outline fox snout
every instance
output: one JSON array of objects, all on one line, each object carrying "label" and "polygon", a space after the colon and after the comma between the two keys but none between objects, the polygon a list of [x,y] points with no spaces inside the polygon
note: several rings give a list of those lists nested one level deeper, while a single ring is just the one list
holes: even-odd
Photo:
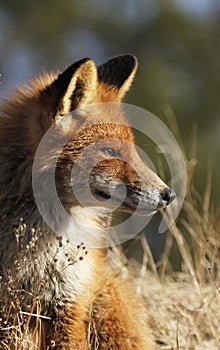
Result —
[{"label": "fox snout", "polygon": [[111,198],[111,203],[116,204],[120,204],[117,210],[123,212],[134,213],[138,215],[146,215],[146,216],[154,214],[158,210],[166,207],[171,204],[176,197],[176,193],[172,190],[170,188],[166,187],[162,190],[150,187],[142,188],[132,188],[129,186],[127,186],[120,181],[118,185],[114,182],[114,186],[110,185],[110,186],[98,183],[96,190],[93,191],[93,193],[98,200],[105,205],[106,204],[102,202]]},{"label": "fox snout", "polygon": [[92,173],[90,180],[90,187],[93,194],[101,203],[103,205],[110,208],[118,205],[117,210],[123,212],[134,213],[138,215],[152,215],[158,210],[167,206],[172,203],[176,196],[175,192],[168,187],[156,174],[143,163],[141,168],[142,174],[138,173],[138,169],[134,169],[131,165],[119,160],[115,160],[115,163],[113,167],[105,161],[101,166],[97,165]]},{"label": "fox snout", "polygon": [[[150,187],[137,190],[128,190],[127,194],[127,198],[125,200],[125,204],[131,208],[131,212],[135,210],[136,215],[152,215],[158,210],[167,207],[175,199],[176,195],[174,191],[167,187],[162,190]],[[123,205],[122,208],[123,210]]]}]

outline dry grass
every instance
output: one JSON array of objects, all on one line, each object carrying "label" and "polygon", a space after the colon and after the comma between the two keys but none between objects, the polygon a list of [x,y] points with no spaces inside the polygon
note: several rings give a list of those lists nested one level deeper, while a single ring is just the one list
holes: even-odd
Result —
[{"label": "dry grass", "polygon": [[[184,204],[178,219],[171,227],[166,243],[165,250],[160,262],[155,265],[144,235],[141,239],[144,254],[143,256],[142,273],[140,278],[142,291],[148,303],[148,307],[152,328],[158,345],[157,350],[183,350],[187,349],[192,350],[220,350],[220,249],[219,230],[220,226],[219,213],[215,210],[211,200],[211,171],[207,168],[207,185],[203,195],[198,194],[194,186],[193,181],[196,164],[196,129],[193,130],[192,137],[191,153],[188,161],[185,154],[188,178],[187,190]],[[179,131],[173,115],[169,110],[168,118],[175,135],[179,136]],[[178,272],[173,268],[175,257],[181,260],[181,268]],[[172,246],[177,247],[174,257]]]},{"label": "dry grass", "polygon": [[[143,261],[138,270],[137,285],[139,290],[146,300],[150,323],[157,345],[156,350],[220,350],[220,257],[219,226],[218,215],[214,210],[210,201],[211,177],[208,173],[207,187],[203,198],[197,193],[192,184],[192,177],[190,177],[187,194],[179,219],[172,225],[167,239],[164,253],[159,262],[155,264],[148,244],[144,234],[139,237],[143,251]],[[175,265],[175,256],[181,263],[181,267],[178,272],[173,265]],[[191,161],[187,163],[193,172],[195,162]],[[172,246],[177,246],[174,254]],[[137,265],[134,270],[137,277]]]},{"label": "dry grass", "polygon": [[[167,241],[165,250],[161,261],[155,266],[146,241],[144,237],[141,238],[145,256],[144,259],[147,263],[141,268],[145,270],[145,274],[141,276],[142,288],[142,292],[146,298],[152,327],[158,346],[158,350],[170,349],[175,350],[183,349],[202,350],[206,349],[213,350],[220,350],[220,278],[219,274],[220,268],[219,243],[218,232],[214,220],[215,216],[210,207],[209,199],[209,184],[203,201],[192,188],[188,193],[184,204],[181,216],[177,222],[172,225]],[[172,255],[171,248],[174,244],[178,246],[178,252],[181,259],[181,271],[175,271],[172,266],[170,259]]]}]

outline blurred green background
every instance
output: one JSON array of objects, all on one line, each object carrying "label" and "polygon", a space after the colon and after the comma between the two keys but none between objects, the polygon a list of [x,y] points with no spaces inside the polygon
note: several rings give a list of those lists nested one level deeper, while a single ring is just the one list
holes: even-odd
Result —
[{"label": "blurred green background", "polygon": [[220,46],[220,0],[214,0],[110,0],[106,1],[96,0],[49,0],[45,1],[1,0],[0,5],[0,71],[1,75],[0,98],[6,94],[14,86],[28,77],[45,70],[61,68],[83,57],[91,57],[98,64],[117,54],[131,53],[137,56],[140,64],[136,80],[125,101],[150,111],[167,123],[165,111],[170,110],[175,114],[187,152],[190,151],[192,125],[196,124],[198,129],[197,146],[197,164],[195,181],[197,189],[202,193],[205,187],[208,164],[211,162],[213,172],[212,197],[217,207],[220,191],[218,179],[220,175],[219,159],[220,155]]}]

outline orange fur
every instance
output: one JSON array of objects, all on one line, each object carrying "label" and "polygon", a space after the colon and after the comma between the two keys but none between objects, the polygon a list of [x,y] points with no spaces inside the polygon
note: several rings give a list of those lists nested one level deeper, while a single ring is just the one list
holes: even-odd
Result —
[{"label": "orange fur", "polygon": [[[59,237],[42,219],[36,207],[32,189],[32,165],[39,142],[51,126],[56,125],[58,132],[58,138],[75,130],[77,133],[67,142],[58,158],[56,173],[56,184],[59,197],[64,207],[73,216],[74,224],[69,229],[80,234],[77,224],[84,225],[84,229],[91,233],[91,242],[101,244],[108,235],[111,208],[105,207],[105,202],[101,202],[101,207],[92,207],[91,203],[83,208],[71,192],[70,175],[73,164],[77,164],[76,187],[83,190],[83,181],[94,159],[98,160],[91,173],[91,188],[96,196],[108,196],[108,182],[124,181],[131,196],[121,205],[120,210],[132,213],[136,208],[138,197],[142,190],[140,184],[150,192],[156,193],[159,208],[162,192],[168,188],[141,160],[136,151],[134,137],[123,113],[118,105],[103,108],[101,103],[88,114],[87,107],[98,102],[119,102],[128,89],[137,70],[137,61],[133,56],[125,55],[114,58],[97,68],[91,59],[85,59],[75,63],[62,73],[44,74],[34,79],[22,89],[18,89],[0,106],[0,194],[1,206],[0,241],[0,274],[6,287],[8,282],[8,271],[16,276],[17,288],[23,291],[21,310],[28,312],[28,305],[33,304],[32,312],[40,316],[32,316],[29,329],[34,349],[79,350],[153,350],[153,345],[141,297],[137,295],[132,281],[123,277],[119,269],[114,266],[114,259],[108,249],[88,248],[81,245],[77,246]],[[54,146],[40,161],[39,171],[42,176],[50,172],[52,161],[58,154],[55,139]],[[80,162],[77,158],[85,148],[99,141],[105,141],[110,139],[112,143],[107,148],[91,149],[89,156]],[[56,212],[51,201],[48,205],[48,214],[60,225],[62,220]],[[148,214],[149,200],[146,193],[142,193],[142,208],[140,214]],[[127,157],[127,162],[108,153],[120,146],[120,154]],[[74,117],[68,117],[68,113],[79,107],[80,113]],[[40,185],[46,191],[48,185],[42,177]],[[1,294],[7,298],[8,289],[2,287]],[[0,340],[5,333],[0,329]],[[22,231],[18,222],[22,218]],[[129,142],[117,143],[115,139]],[[63,234],[68,229],[64,223]],[[84,190],[83,195],[87,201],[87,194]],[[49,200],[45,194],[44,202]],[[100,177],[105,180],[99,182]]]}]

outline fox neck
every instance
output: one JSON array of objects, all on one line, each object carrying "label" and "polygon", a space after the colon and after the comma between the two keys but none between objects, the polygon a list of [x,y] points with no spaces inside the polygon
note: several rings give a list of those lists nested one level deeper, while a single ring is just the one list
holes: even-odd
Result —
[{"label": "fox neck", "polygon": [[58,236],[61,236],[65,239],[76,245],[83,244],[88,248],[103,248],[112,245],[111,238],[109,235],[109,228],[111,221],[111,215],[109,211],[105,208],[95,207],[87,207],[75,206],[70,209],[69,210],[68,214],[63,217],[59,217],[59,213],[57,213],[55,225],[54,230]]},{"label": "fox neck", "polygon": [[[6,231],[2,230],[3,239],[0,248],[0,255],[5,264],[0,271],[0,274],[7,280],[8,270],[13,266],[13,261],[17,259],[17,252],[25,255],[25,261],[33,261],[33,252],[35,257],[35,263],[26,269],[29,264],[24,263],[21,268],[21,281],[32,281],[32,275],[36,276],[37,289],[39,281],[43,280],[46,272],[49,271],[49,278],[45,288],[42,300],[42,305],[46,305],[54,299],[60,305],[65,305],[66,302],[73,301],[80,295],[90,299],[90,288],[93,294],[93,289],[97,288],[97,283],[102,277],[104,273],[103,271],[107,257],[107,247],[110,243],[109,234],[110,214],[105,208],[92,208],[72,207],[70,210],[70,218],[69,223],[65,220],[50,206],[46,214],[54,219],[57,231],[52,230],[46,223],[47,216],[43,219],[39,214],[37,208],[30,211],[23,216],[25,227],[25,235],[21,235],[21,248],[14,236],[9,246]],[[34,231],[31,230],[36,227],[36,251],[31,249]],[[21,249],[28,246],[30,247],[30,251]],[[18,214],[17,219],[21,219],[21,215]],[[91,249],[93,248],[102,248],[100,249]],[[40,231],[38,236],[38,228]]]},{"label": "fox neck", "polygon": [[[56,276],[49,287],[45,289],[45,293],[43,302],[47,304],[52,298],[56,299],[59,305],[65,304],[71,302],[79,297],[83,298],[83,302],[86,306],[91,302],[91,298],[96,288],[104,273],[105,260],[107,259],[107,252],[106,247],[111,244],[109,234],[109,227],[111,220],[110,215],[106,209],[102,208],[89,208],[77,206],[70,209],[69,214],[69,221],[60,217],[56,212],[56,234],[49,229],[48,235],[42,236],[41,247],[43,251],[48,250],[48,242],[50,246],[47,256],[47,260],[53,264],[55,255],[57,259]],[[60,233],[62,244],[60,247],[57,237]],[[60,271],[62,271],[61,282],[59,279]],[[45,268],[42,269],[42,261],[40,264],[42,270],[45,271]],[[57,288],[62,285],[61,289]],[[39,252],[41,255],[41,248]]]},{"label": "fox neck", "polygon": [[53,201],[41,201],[41,207],[37,207],[33,197],[28,195],[27,198],[23,197],[20,201],[13,198],[6,198],[3,201],[5,210],[3,213],[4,221],[0,225],[0,231],[4,232],[12,230],[11,224],[16,225],[22,220],[27,227],[25,238],[25,244],[28,244],[32,237],[32,228],[39,228],[42,232],[43,239],[47,240],[48,236],[47,232],[49,232],[51,239],[58,237],[60,237],[74,245],[78,245],[82,243],[88,248],[102,248],[112,245],[111,238],[109,234],[111,219],[111,211],[103,207],[91,207],[73,206],[69,208],[64,208],[61,203],[61,206],[54,205]]}]

